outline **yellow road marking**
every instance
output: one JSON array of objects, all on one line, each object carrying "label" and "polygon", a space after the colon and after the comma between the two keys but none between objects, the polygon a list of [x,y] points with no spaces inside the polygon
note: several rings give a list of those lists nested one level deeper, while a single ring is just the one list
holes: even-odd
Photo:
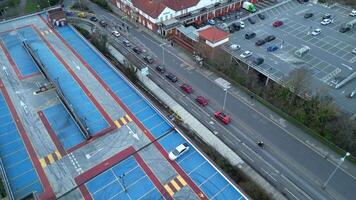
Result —
[{"label": "yellow road marking", "polygon": [[177,175],[177,178],[183,186],[186,186],[187,184],[183,178],[179,175],[178,177]]},{"label": "yellow road marking", "polygon": [[42,167],[43,168],[45,168],[47,165],[45,161],[46,160],[42,158],[40,159],[39,160]]},{"label": "yellow road marking", "polygon": [[127,124],[127,122],[123,116],[121,119],[121,121],[124,123],[122,124]]},{"label": "yellow road marking", "polygon": [[52,155],[53,154],[50,154],[47,156],[51,164],[54,163],[55,160],[54,159]]},{"label": "yellow road marking", "polygon": [[62,157],[58,150],[56,152],[55,150],[55,154],[57,155],[57,157],[59,161]]},{"label": "yellow road marking", "polygon": [[174,179],[170,181],[173,186],[174,186],[177,191],[179,191],[181,189],[179,185],[176,183]]},{"label": "yellow road marking", "polygon": [[114,122],[117,127],[120,128],[121,128],[121,127],[120,123],[116,120]]},{"label": "yellow road marking", "polygon": [[129,115],[126,115],[126,117],[129,121],[133,121],[132,120]]},{"label": "yellow road marking", "polygon": [[166,184],[164,187],[165,187],[165,188],[172,197],[174,195],[174,193],[170,187]]}]

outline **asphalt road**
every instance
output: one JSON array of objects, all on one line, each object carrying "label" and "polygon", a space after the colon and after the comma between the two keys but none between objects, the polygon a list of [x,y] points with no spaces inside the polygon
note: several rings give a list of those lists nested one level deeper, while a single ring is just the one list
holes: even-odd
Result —
[{"label": "asphalt road", "polygon": [[[225,127],[213,118],[213,112],[221,109],[224,96],[224,91],[214,83],[215,76],[188,63],[180,58],[180,53],[168,45],[164,45],[165,67],[179,77],[180,83],[186,82],[193,86],[194,93],[188,97],[179,90],[178,84],[172,84],[155,72],[151,72],[151,78],[193,114],[212,130],[226,143],[231,147],[249,164],[291,199],[353,199],[356,193],[355,167],[345,162],[342,170],[338,170],[327,186],[326,190],[322,190],[321,186],[335,167],[338,161],[336,155],[332,153],[327,154],[327,149],[311,138],[301,130],[285,121],[277,115],[233,87],[227,95],[226,110],[232,117],[232,123]],[[145,33],[132,28],[129,39],[136,41],[162,60],[163,54],[161,44]],[[199,107],[194,101],[194,96],[199,95],[207,97],[210,101],[209,106],[205,108]],[[91,6],[93,11],[99,16],[104,16],[116,23],[119,19],[95,6]],[[267,146],[263,149],[258,148],[255,142],[259,140],[263,140]]]}]

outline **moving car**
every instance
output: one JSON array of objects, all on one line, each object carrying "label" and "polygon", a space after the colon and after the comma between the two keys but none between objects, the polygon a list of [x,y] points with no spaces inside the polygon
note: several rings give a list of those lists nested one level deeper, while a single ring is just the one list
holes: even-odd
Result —
[{"label": "moving car", "polygon": [[308,19],[306,18],[311,18],[313,15],[313,13],[306,13],[304,14],[304,18]]},{"label": "moving car", "polygon": [[321,21],[321,24],[325,26],[326,25],[330,24],[332,20],[330,19],[325,19]]},{"label": "moving car", "polygon": [[188,94],[191,94],[193,91],[192,87],[190,85],[183,83],[180,87],[182,90]]},{"label": "moving car", "polygon": [[283,22],[279,20],[276,21],[272,23],[274,24],[272,24],[274,28],[275,27],[279,27],[283,25]]},{"label": "moving car", "polygon": [[154,63],[154,59],[150,56],[146,55],[143,59],[149,64],[150,64]]},{"label": "moving car", "polygon": [[204,106],[208,105],[208,101],[205,97],[201,96],[199,96],[195,99],[200,105]]},{"label": "moving car", "polygon": [[268,52],[273,52],[279,49],[280,48],[276,45],[271,45],[273,46],[269,46],[267,49]]},{"label": "moving car", "polygon": [[264,40],[266,41],[264,42],[270,42],[276,39],[277,38],[273,35],[271,35],[267,36]]},{"label": "moving car", "polygon": [[138,47],[134,47],[133,50],[136,54],[140,54],[144,51],[142,49]]},{"label": "moving car", "polygon": [[128,40],[124,40],[123,43],[126,47],[130,47],[131,45],[129,41]]},{"label": "moving car", "polygon": [[214,116],[218,119],[223,123],[225,124],[229,124],[231,121],[231,120],[230,116],[229,116],[222,112],[218,111],[214,113]]},{"label": "moving car", "polygon": [[183,143],[183,144],[178,145],[173,151],[169,152],[169,159],[173,161],[175,160],[185,153],[189,150],[189,145],[187,143]]},{"label": "moving car", "polygon": [[257,46],[260,46],[264,44],[265,44],[265,40],[263,39],[261,39],[255,42],[256,47]]},{"label": "moving car", "polygon": [[178,81],[178,79],[174,74],[170,73],[166,74],[166,77],[174,83]]},{"label": "moving car", "polygon": [[249,39],[248,40],[253,38],[257,35],[255,34],[257,33],[251,32],[245,34],[245,39]]},{"label": "moving car", "polygon": [[120,35],[120,33],[118,31],[114,30],[113,32],[112,30],[112,35],[116,36],[114,37],[119,37]]},{"label": "moving car", "polygon": [[239,46],[241,45],[234,44],[230,45],[230,49],[233,50],[238,50],[242,47]]},{"label": "moving car", "polygon": [[257,22],[255,20],[250,17],[246,19],[252,24],[255,24]]},{"label": "moving car", "polygon": [[260,13],[259,12],[258,17],[262,20],[264,20],[266,18],[264,14]]},{"label": "moving car", "polygon": [[162,74],[165,73],[166,70],[164,66],[158,65],[157,64],[156,69],[157,71]]},{"label": "moving car", "polygon": [[319,35],[321,33],[321,29],[319,28],[315,28],[317,29],[313,30],[311,34],[314,36]]},{"label": "moving car", "polygon": [[264,61],[264,59],[260,57],[257,57],[253,59],[252,62],[256,65],[261,65]]},{"label": "moving car", "polygon": [[250,51],[247,51],[243,52],[240,56],[240,57],[245,58],[246,58],[250,57],[253,53]]},{"label": "moving car", "polygon": [[99,20],[94,16],[93,16],[89,18],[91,20],[89,21],[97,22]]},{"label": "moving car", "polygon": [[349,16],[354,17],[356,16],[356,10],[354,8],[349,14]]}]

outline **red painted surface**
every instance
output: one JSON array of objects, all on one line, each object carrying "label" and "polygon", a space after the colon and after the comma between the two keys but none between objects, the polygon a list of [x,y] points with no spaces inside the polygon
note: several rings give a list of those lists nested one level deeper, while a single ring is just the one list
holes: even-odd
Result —
[{"label": "red painted surface", "polygon": [[38,113],[39,117],[44,125],[51,138],[57,149],[63,157],[64,156],[67,154],[65,150],[60,142],[57,137],[57,136],[53,130],[46,117],[42,111],[39,111]]},{"label": "red painted surface", "polygon": [[86,185],[80,185],[79,188],[84,199],[87,200],[93,200],[93,199],[90,194],[88,190],[87,191],[87,187],[84,186]]},{"label": "red painted surface", "polygon": [[74,78],[81,88],[90,99],[99,111],[103,116],[107,122],[110,126],[111,127],[116,127],[113,122],[109,116],[105,111],[103,108],[97,101],[91,93],[80,79],[74,72],[70,67],[58,53],[53,47],[40,32],[37,27],[33,26],[33,27],[37,33],[46,44],[47,46],[56,57],[63,65],[71,75]]},{"label": "red painted surface", "polygon": [[[68,43],[58,34],[56,30],[52,30],[72,52],[93,75],[108,92],[121,107],[130,117],[138,126],[150,140],[151,141],[155,141],[154,137],[144,126],[131,112],[128,108],[118,97],[109,87],[97,74],[88,63],[85,62],[81,57],[73,48],[69,47]],[[177,163],[173,162],[168,158],[168,154],[164,149],[158,142],[155,142],[153,143],[156,147],[161,153],[170,163],[180,175],[184,178],[187,183],[193,190],[197,195],[199,198],[203,199],[207,199],[206,195],[205,194],[203,198],[198,195],[203,193],[200,189],[184,171]],[[41,18],[44,22],[47,20],[44,20],[41,16]]]},{"label": "red painted surface", "polygon": [[167,200],[173,200],[173,199],[165,189],[158,179],[151,170],[148,166],[143,160],[136,152],[134,155],[134,157],[138,163],[145,172],[146,174],[150,179],[156,187],[164,197]]},{"label": "red painted surface", "polygon": [[26,133],[22,123],[18,115],[3,83],[1,79],[0,80],[0,91],[1,89],[3,95],[12,115],[13,119],[15,122],[18,130],[29,154],[33,164],[39,176],[39,177],[44,189],[44,191],[39,197],[40,199],[47,200],[55,199],[55,195],[50,184],[40,163],[37,156],[35,151]]}]

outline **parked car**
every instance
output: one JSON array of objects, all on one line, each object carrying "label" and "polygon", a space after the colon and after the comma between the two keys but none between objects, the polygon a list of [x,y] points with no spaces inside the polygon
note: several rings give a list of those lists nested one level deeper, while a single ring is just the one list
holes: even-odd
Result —
[{"label": "parked car", "polygon": [[138,47],[134,47],[133,50],[136,54],[140,54],[144,51],[142,49]]},{"label": "parked car", "polygon": [[166,77],[170,80],[175,83],[176,81],[177,83],[178,79],[174,74],[170,73],[166,74]]},{"label": "parked car", "polygon": [[325,13],[322,17],[322,20],[326,19],[330,19],[331,18],[331,14],[326,13],[326,15]]},{"label": "parked car", "polygon": [[180,87],[182,90],[188,94],[191,94],[193,91],[192,87],[190,85],[183,83]]},{"label": "parked car", "polygon": [[243,21],[239,21],[241,22],[237,22],[239,23],[241,28],[244,28],[245,27],[245,23]]},{"label": "parked car", "polygon": [[97,22],[99,20],[94,16],[93,16],[89,18],[91,20],[89,21]]},{"label": "parked car", "polygon": [[208,105],[208,101],[205,97],[201,96],[199,96],[195,99],[200,105],[204,106]]},{"label": "parked car", "polygon": [[325,19],[321,21],[321,24],[325,26],[326,25],[330,24],[332,21],[331,19]]},{"label": "parked car", "polygon": [[241,48],[240,45],[235,44],[231,44],[230,47],[230,49],[235,51],[240,49]]},{"label": "parked car", "polygon": [[270,42],[276,39],[277,38],[273,35],[271,35],[267,36],[264,40],[266,41],[264,42]]},{"label": "parked car", "polygon": [[84,12],[79,12],[77,15],[78,17],[83,18],[87,18],[87,14]]},{"label": "parked car", "polygon": [[257,22],[255,20],[250,17],[246,19],[251,23],[249,24],[255,24]]},{"label": "parked car", "polygon": [[173,151],[169,152],[169,159],[173,161],[175,160],[185,153],[189,150],[189,145],[187,143],[183,143],[183,144],[178,145]]},{"label": "parked car", "polygon": [[208,24],[213,25],[215,25],[215,20],[211,19],[209,19],[208,22]]},{"label": "parked car", "polygon": [[164,66],[158,65],[157,64],[156,69],[157,71],[162,74],[165,73],[166,69]]},{"label": "parked car", "polygon": [[258,17],[262,20],[264,20],[266,18],[264,14],[260,13],[259,12]]},{"label": "parked car", "polygon": [[256,65],[261,65],[264,61],[264,59],[260,57],[257,57],[253,59],[252,62]]},{"label": "parked car", "polygon": [[321,29],[319,28],[317,28],[313,30],[311,34],[314,36],[316,36],[320,34],[321,33]]},{"label": "parked car", "polygon": [[355,47],[352,51],[353,54],[356,54],[356,49]]},{"label": "parked car", "polygon": [[256,46],[260,46],[264,44],[265,44],[265,40],[261,39],[259,41],[258,39],[255,43]]},{"label": "parked car", "polygon": [[102,27],[106,27],[107,25],[106,21],[102,20],[100,20],[99,23]]},{"label": "parked car", "polygon": [[306,13],[304,14],[304,18],[308,19],[306,18],[311,18],[313,15],[313,13]]},{"label": "parked car", "polygon": [[143,58],[148,64],[150,64],[154,63],[154,60],[151,56],[147,55]]},{"label": "parked car", "polygon": [[244,52],[241,54],[240,53],[240,57],[245,58],[251,57],[250,56],[254,53],[250,51],[246,51]]},{"label": "parked car", "polygon": [[241,27],[239,24],[235,23],[234,22],[231,26],[237,31],[239,31]]},{"label": "parked car", "polygon": [[225,124],[229,124],[231,121],[231,120],[230,116],[229,116],[222,112],[218,111],[214,113],[214,116],[218,119]]},{"label": "parked car", "polygon": [[273,52],[279,49],[280,48],[276,45],[272,45],[268,47],[267,48],[268,53],[269,52]]},{"label": "parked car", "polygon": [[256,35],[257,34],[253,32],[249,32],[245,34],[245,39],[249,39],[247,40],[254,38]]},{"label": "parked car", "polygon": [[225,21],[226,19],[226,17],[224,16],[218,16],[217,18],[222,21]]},{"label": "parked car", "polygon": [[120,35],[120,33],[118,31],[114,30],[113,32],[112,30],[112,35],[116,36],[114,37],[119,37]]},{"label": "parked car", "polygon": [[130,47],[131,45],[129,41],[128,40],[124,40],[123,43],[126,47]]},{"label": "parked car", "polygon": [[234,30],[233,26],[229,26],[228,29],[229,29],[229,33],[234,33],[235,32],[235,28]]},{"label": "parked car", "polygon": [[345,33],[351,30],[351,28],[350,27],[346,27],[344,26],[340,28],[339,31],[339,32],[344,33]]},{"label": "parked car", "polygon": [[283,22],[279,20],[278,20],[274,22],[273,23],[273,27],[279,27],[283,25]]}]

